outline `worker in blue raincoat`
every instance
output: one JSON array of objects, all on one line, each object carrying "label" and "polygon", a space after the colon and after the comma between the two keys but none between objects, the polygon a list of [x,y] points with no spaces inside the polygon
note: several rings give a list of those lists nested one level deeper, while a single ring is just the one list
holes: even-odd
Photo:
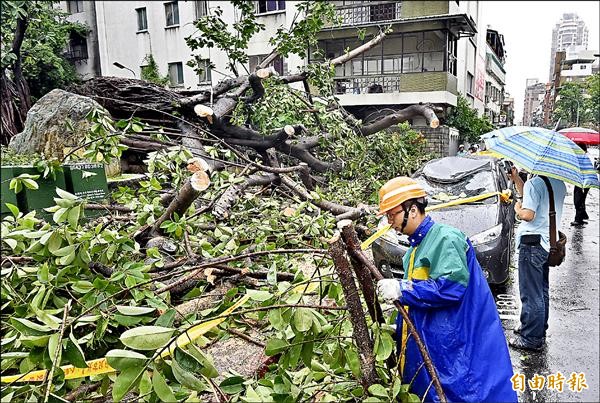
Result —
[{"label": "worker in blue raincoat", "polygon": [[[377,291],[380,298],[390,301],[398,300],[405,308],[429,353],[448,401],[475,402],[517,402],[517,396],[512,386],[511,378],[513,374],[508,348],[494,301],[470,241],[463,233],[452,227],[434,222],[425,212],[427,202],[426,193],[418,182],[408,177],[398,177],[387,182],[380,190],[380,215],[386,214],[389,222],[395,230],[408,235],[411,246],[403,258],[404,280],[386,279],[378,281]],[[411,392],[430,401],[439,401],[435,388],[431,385],[431,377],[423,364],[423,360],[414,338],[409,337],[406,325],[398,313],[397,330],[400,369],[404,383],[411,383]]]}]

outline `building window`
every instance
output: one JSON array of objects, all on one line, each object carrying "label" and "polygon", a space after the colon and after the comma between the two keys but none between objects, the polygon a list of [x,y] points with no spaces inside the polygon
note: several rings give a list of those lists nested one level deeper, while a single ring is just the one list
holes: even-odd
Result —
[{"label": "building window", "polygon": [[[276,72],[280,75],[284,75],[287,70],[287,64],[279,55],[268,65],[273,67]],[[257,66],[269,55],[264,54],[260,55],[249,56],[249,70],[251,73],[255,71]]]},{"label": "building window", "polygon": [[165,6],[165,10],[166,24],[167,27],[180,25],[179,24],[179,18],[178,3],[179,2],[175,1],[173,2],[165,3],[164,6]]},{"label": "building window", "polygon": [[138,8],[137,10],[136,8],[137,15],[138,31],[146,31],[148,27],[147,24],[147,15],[146,8]]},{"label": "building window", "polygon": [[67,9],[69,14],[71,14],[80,13],[84,11],[83,4],[83,0],[78,0],[80,1],[67,1]]},{"label": "building window", "polygon": [[258,14],[260,14],[278,11],[284,11],[285,9],[285,1],[283,0],[271,0],[265,1],[259,0],[258,3]]},{"label": "building window", "polygon": [[208,10],[207,1],[196,1],[194,2],[195,14],[195,19],[199,19],[200,18],[208,15]]},{"label": "building window", "polygon": [[168,66],[170,85],[173,86],[182,86],[184,82],[183,71],[183,66],[182,62],[178,62],[174,63],[169,63]]},{"label": "building window", "polygon": [[470,72],[467,72],[467,78],[466,87],[467,93],[471,94],[473,93],[474,77]]},{"label": "building window", "polygon": [[211,71],[211,64],[209,59],[203,59],[198,62],[199,79],[199,83],[202,84],[209,84],[212,82]]},{"label": "building window", "polygon": [[70,36],[65,57],[69,60],[74,62],[88,59],[87,41],[85,37],[74,31],[70,33]]}]

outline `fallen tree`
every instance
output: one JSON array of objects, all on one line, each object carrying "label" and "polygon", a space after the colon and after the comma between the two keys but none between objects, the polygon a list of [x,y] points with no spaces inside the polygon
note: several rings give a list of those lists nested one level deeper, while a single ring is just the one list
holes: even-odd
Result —
[{"label": "fallen tree", "polygon": [[[439,123],[432,105],[413,105],[370,122],[360,122],[341,108],[332,93],[332,67],[349,61],[386,39],[383,31],[342,56],[294,74],[278,76],[267,66],[283,49],[278,46],[254,72],[224,80],[209,91],[187,96],[146,82],[110,77],[97,78],[71,90],[97,100],[114,118],[98,112],[90,114],[95,130],[81,146],[87,159],[118,158],[124,146],[145,160],[146,177],[131,187],[117,187],[107,204],[90,204],[67,193],[59,192],[51,218],[18,213],[2,222],[3,316],[11,325],[2,328],[2,353],[12,354],[5,366],[10,375],[43,369],[40,387],[18,389],[22,381],[10,379],[1,395],[41,400],[55,396],[79,399],[111,395],[114,400],[137,399],[171,401],[184,399],[260,401],[290,396],[295,400],[409,399],[408,385],[402,386],[393,352],[394,342],[387,315],[375,300],[372,264],[357,248],[357,236],[345,220],[352,219],[361,236],[376,225],[372,212],[378,186],[393,175],[410,173],[424,157],[421,136],[402,123],[421,115],[433,128]],[[261,351],[243,365],[221,355],[237,356],[230,343],[233,337],[242,341],[238,351]],[[80,368],[95,365],[98,378],[93,382],[84,378],[66,379],[77,372],[67,364]],[[99,211],[108,215],[85,217],[86,213]],[[424,370],[436,373],[429,362]],[[78,154],[74,148],[68,159]]]}]

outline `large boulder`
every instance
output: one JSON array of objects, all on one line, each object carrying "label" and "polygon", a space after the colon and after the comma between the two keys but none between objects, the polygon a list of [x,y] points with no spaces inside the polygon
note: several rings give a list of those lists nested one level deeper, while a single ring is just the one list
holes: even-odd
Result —
[{"label": "large boulder", "polygon": [[[55,89],[39,99],[28,112],[24,130],[12,138],[9,147],[19,153],[37,153],[42,154],[47,158],[63,158],[67,149],[83,145],[86,134],[90,131],[92,124],[85,118],[93,108],[104,109],[100,104],[88,97],[79,95],[59,89]],[[119,162],[117,161],[107,168],[107,176],[113,176],[119,173]]]}]

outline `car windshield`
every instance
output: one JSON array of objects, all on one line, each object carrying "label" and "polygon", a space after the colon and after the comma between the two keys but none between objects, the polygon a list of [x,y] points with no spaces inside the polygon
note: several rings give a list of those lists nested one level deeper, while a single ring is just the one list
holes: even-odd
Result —
[{"label": "car windshield", "polygon": [[[429,196],[429,200],[431,204],[438,204],[452,200],[480,195],[486,193],[498,191],[497,190],[492,171],[492,164],[490,160],[484,159],[475,159],[455,157],[447,157],[432,161],[423,167],[423,169],[417,172],[415,177],[424,187]],[[494,198],[489,198],[474,203],[483,203],[487,204],[496,202]]]}]

